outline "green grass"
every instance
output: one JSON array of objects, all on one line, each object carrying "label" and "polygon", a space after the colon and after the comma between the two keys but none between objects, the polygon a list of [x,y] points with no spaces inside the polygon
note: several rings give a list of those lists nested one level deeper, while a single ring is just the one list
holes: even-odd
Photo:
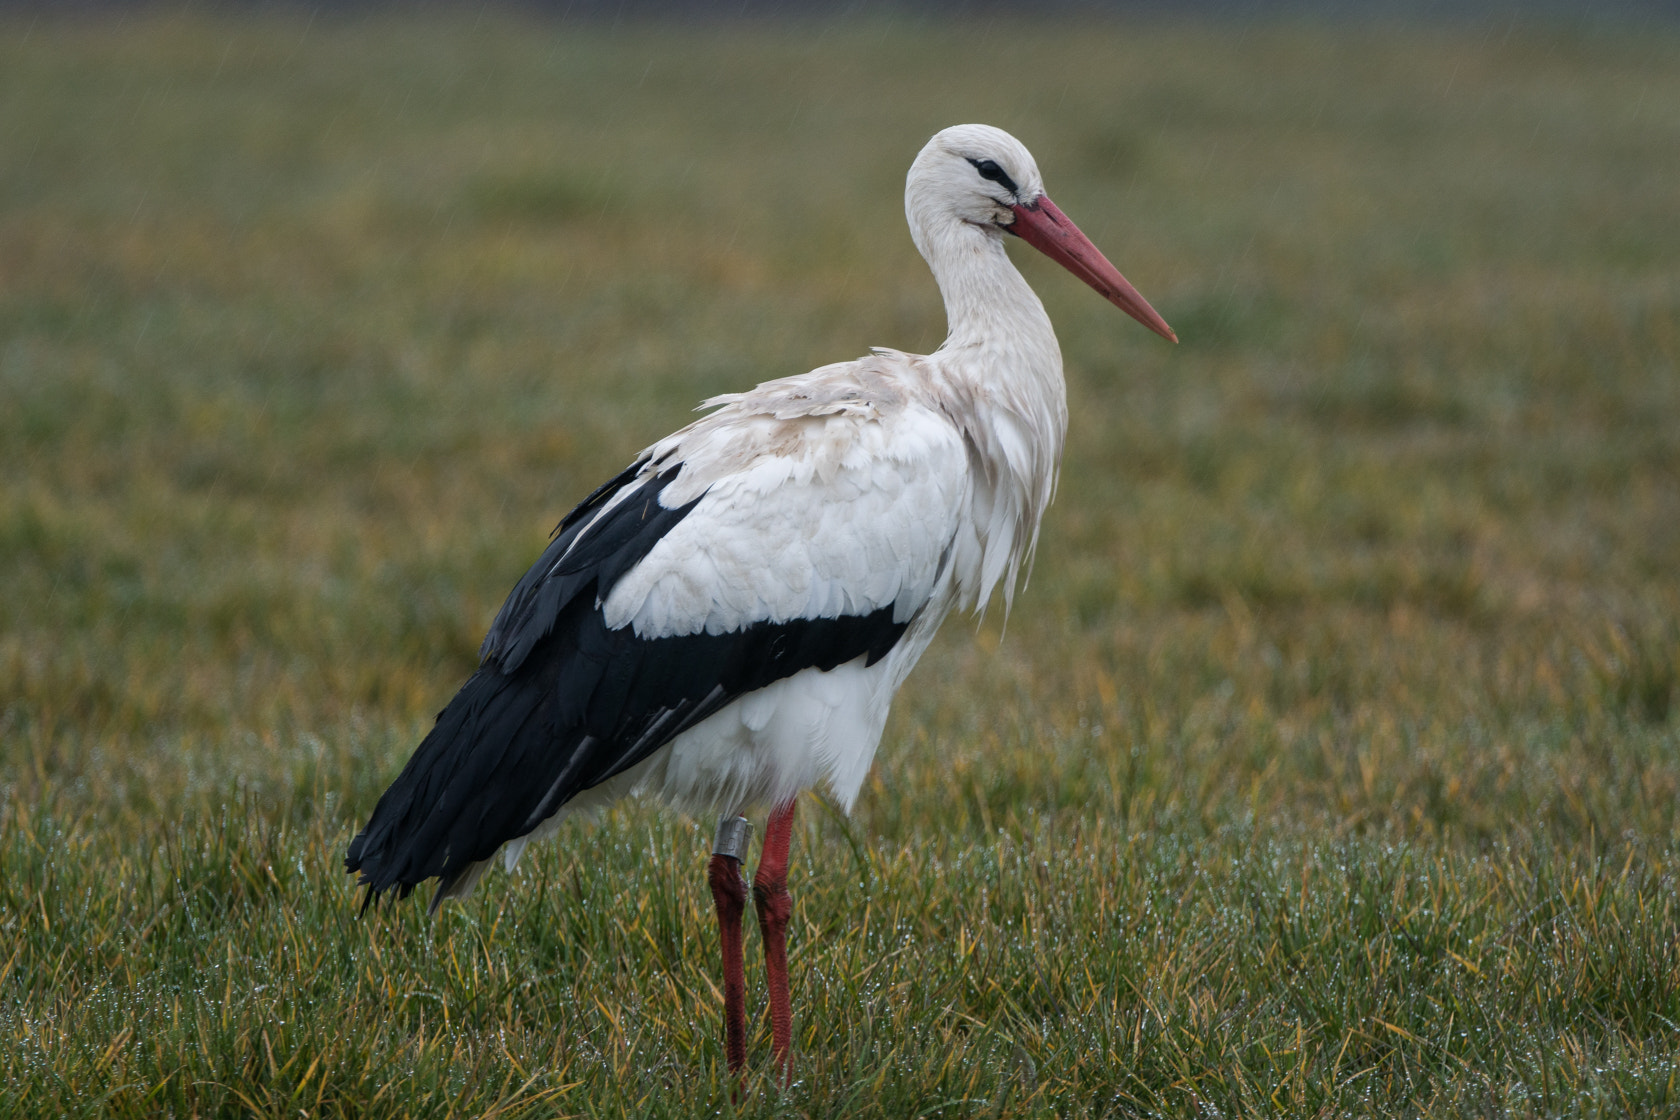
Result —
[{"label": "green grass", "polygon": [[[1673,30],[1422,29],[881,23],[782,29],[603,29],[443,14],[360,21],[161,16],[0,23],[0,1113],[91,1115],[1660,1115],[1680,1105],[1680,399],[1680,39]],[[1015,616],[949,624],[900,698],[871,781],[850,821],[807,799],[794,854],[797,1085],[774,1091],[763,1030],[738,1109],[723,1070],[704,823],[638,804],[575,826],[431,921],[414,902],[358,917],[343,846],[473,661],[481,630],[563,511],[706,396],[887,345],[931,349],[943,325],[936,293],[901,224],[902,174],[929,133],[964,119],[1007,126],[1036,152],[1054,194],[1182,334],[1170,349],[1051,265],[1021,256],[1063,338],[1074,412],[1062,488]]]}]

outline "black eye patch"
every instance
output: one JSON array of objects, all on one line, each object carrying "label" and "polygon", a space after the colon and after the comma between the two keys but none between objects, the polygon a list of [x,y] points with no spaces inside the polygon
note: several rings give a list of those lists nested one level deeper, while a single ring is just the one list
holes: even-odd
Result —
[{"label": "black eye patch", "polygon": [[1018,194],[1018,189],[1016,184],[996,162],[990,159],[979,159],[969,158],[968,160],[976,169],[982,178],[998,183],[1012,194]]}]

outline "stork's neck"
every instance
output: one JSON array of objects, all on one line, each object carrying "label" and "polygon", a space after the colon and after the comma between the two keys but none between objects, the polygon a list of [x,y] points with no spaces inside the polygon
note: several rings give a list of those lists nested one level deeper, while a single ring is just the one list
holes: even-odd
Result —
[{"label": "stork's neck", "polygon": [[1060,354],[1051,324],[1040,301],[1010,260],[1000,235],[966,223],[951,222],[942,229],[930,231],[919,243],[943,295],[948,319],[948,334],[944,349],[975,347],[1034,351],[1032,356],[1050,359],[1060,378]]},{"label": "stork's neck", "polygon": [[1007,603],[1012,597],[1018,570],[1032,552],[1041,518],[1053,494],[1067,426],[1066,392],[1059,347],[1044,307],[1009,259],[999,235],[955,220],[936,229],[912,229],[944,296],[949,323],[949,336],[932,359],[960,403],[951,416],[984,464],[984,479],[976,484],[974,521],[984,542],[985,562],[969,579],[958,578],[981,604],[1002,579]]},{"label": "stork's neck", "polygon": [[916,231],[918,245],[933,272],[944,299],[948,318],[948,336],[938,353],[947,376],[965,383],[967,397],[983,410],[1000,406],[1026,422],[1043,445],[1040,449],[1051,471],[1059,460],[1066,424],[1066,393],[1059,347],[1043,305],[1011,262],[999,234],[964,222],[952,221]]}]

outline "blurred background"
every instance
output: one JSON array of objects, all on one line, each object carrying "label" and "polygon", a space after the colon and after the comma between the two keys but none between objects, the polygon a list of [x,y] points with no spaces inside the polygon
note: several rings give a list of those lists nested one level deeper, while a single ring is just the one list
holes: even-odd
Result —
[{"label": "blurred background", "polygon": [[[902,177],[921,143],[943,125],[978,120],[1011,130],[1036,154],[1050,192],[1179,332],[1170,348],[1041,259],[1016,254],[1062,338],[1073,416],[1060,492],[1014,617],[949,623],[899,701],[873,777],[850,824],[809,813],[811,863],[933,852],[1102,828],[1220,851],[1407,845],[1448,862],[1516,844],[1526,859],[1635,859],[1671,876],[1680,789],[1680,8],[1632,1],[1610,5],[1068,4],[1043,17],[999,5],[749,5],[727,20],[696,4],[0,6],[0,825],[11,832],[3,922],[99,913],[137,928],[191,875],[327,913],[350,910],[341,847],[475,659],[484,627],[565,510],[709,396],[886,346],[925,352],[942,340],[942,306],[902,224]],[[706,826],[634,805],[527,858],[538,874],[488,883],[491,907],[621,840],[628,875],[643,831],[666,863],[648,881],[685,881]],[[1652,1015],[1675,1000],[1672,969],[1649,957],[1651,990],[1605,982]],[[1331,1031],[1320,1062],[1334,1103],[1339,1040]],[[125,952],[218,956],[182,926],[181,948]],[[146,867],[160,895],[111,894]],[[1499,1060],[1555,1052],[1543,1030]],[[10,1007],[13,1026],[44,1014],[33,995]],[[20,967],[53,959],[42,939]]]}]

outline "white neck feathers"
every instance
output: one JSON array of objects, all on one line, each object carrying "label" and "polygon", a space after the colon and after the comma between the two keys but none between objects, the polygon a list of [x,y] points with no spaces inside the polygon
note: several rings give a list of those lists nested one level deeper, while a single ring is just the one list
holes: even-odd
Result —
[{"label": "white neck feathers", "polygon": [[930,359],[949,404],[946,411],[973,449],[978,468],[973,513],[982,548],[979,569],[966,583],[964,599],[982,608],[999,582],[1003,582],[1006,612],[1011,603],[1022,565],[1029,565],[1042,516],[1053,496],[1067,424],[1066,392],[1059,346],[1042,304],[1009,259],[1000,230],[957,219],[921,202],[912,190],[906,200],[913,237],[936,278],[946,305],[949,327],[948,339]]}]

